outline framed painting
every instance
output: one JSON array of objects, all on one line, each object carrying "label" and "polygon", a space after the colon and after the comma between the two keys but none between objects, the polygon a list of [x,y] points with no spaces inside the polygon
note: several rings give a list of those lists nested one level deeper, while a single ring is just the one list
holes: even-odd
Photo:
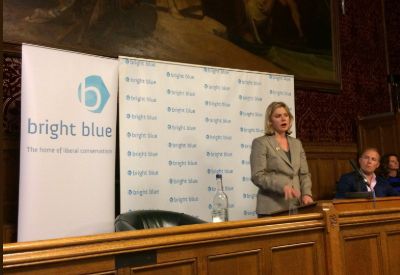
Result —
[{"label": "framed painting", "polygon": [[3,0],[3,41],[9,45],[18,45],[28,43],[113,57],[121,55],[213,66],[277,73],[294,74],[296,86],[324,91],[335,92],[340,90],[340,71],[338,37],[338,1],[322,0],[117,0],[113,1],[101,0]]}]

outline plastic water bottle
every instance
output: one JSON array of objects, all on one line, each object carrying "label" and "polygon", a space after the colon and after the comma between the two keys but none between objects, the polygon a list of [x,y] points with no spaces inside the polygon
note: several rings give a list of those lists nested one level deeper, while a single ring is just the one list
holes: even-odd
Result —
[{"label": "plastic water bottle", "polygon": [[212,218],[212,222],[219,222],[228,221],[228,199],[227,195],[226,195],[223,190],[222,177],[221,173],[216,175],[217,189],[213,199]]}]

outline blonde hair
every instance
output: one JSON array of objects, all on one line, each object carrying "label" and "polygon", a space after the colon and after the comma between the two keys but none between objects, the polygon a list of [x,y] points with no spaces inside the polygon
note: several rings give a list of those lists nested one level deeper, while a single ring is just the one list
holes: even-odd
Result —
[{"label": "blonde hair", "polygon": [[287,132],[285,133],[288,135],[292,133],[291,129],[293,120],[294,118],[287,105],[283,102],[273,102],[267,107],[265,115],[265,134],[268,135],[273,135],[275,134],[275,130],[272,126],[272,120],[271,122],[273,112],[278,108],[284,107],[283,108],[285,109],[289,116],[289,128]]},{"label": "blonde hair", "polygon": [[359,154],[359,158],[362,158],[364,154],[368,151],[372,151],[377,153],[378,157],[378,161],[380,161],[381,156],[379,150],[375,147],[368,147],[366,148],[365,148],[362,150],[360,156]]}]

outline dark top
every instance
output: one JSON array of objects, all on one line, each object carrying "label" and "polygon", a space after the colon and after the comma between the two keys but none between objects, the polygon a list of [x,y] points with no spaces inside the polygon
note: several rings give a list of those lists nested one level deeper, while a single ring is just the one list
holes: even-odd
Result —
[{"label": "dark top", "polygon": [[[369,192],[366,185],[362,178],[356,171],[342,175],[337,186],[336,194],[336,198],[346,198],[346,193],[357,192]],[[400,195],[384,178],[377,176],[376,179],[376,184],[374,188],[375,194],[376,197],[395,196]]]},{"label": "dark top", "polygon": [[400,177],[390,177],[390,175],[387,179],[387,180],[392,187],[398,192],[400,192]]},{"label": "dark top", "polygon": [[284,151],[288,158],[291,163],[291,154],[289,149],[288,151]]}]

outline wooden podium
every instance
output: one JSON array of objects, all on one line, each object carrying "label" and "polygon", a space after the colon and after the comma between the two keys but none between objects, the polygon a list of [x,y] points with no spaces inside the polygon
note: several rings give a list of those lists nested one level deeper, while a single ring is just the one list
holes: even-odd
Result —
[{"label": "wooden podium", "polygon": [[317,202],[313,202],[313,203],[307,205],[303,205],[296,207],[292,208],[288,207],[288,208],[271,213],[270,217],[271,216],[275,217],[276,216],[283,216],[287,215],[300,214],[313,213],[318,212],[318,204]]},{"label": "wooden podium", "polygon": [[323,201],[316,205],[313,213],[245,220],[123,232],[31,242],[3,244],[3,274],[124,274],[157,275],[171,274],[182,275],[190,274],[197,275],[244,274],[248,275],[297,274],[328,274],[332,275],[357,274],[400,274],[400,198],[379,198],[374,202],[366,199]]},{"label": "wooden podium", "polygon": [[373,199],[338,199],[332,201],[335,209],[340,212],[345,211],[350,211],[357,210],[364,211],[362,210],[380,209],[393,208],[400,207],[400,197],[385,197],[383,198],[378,198],[374,201]]}]

